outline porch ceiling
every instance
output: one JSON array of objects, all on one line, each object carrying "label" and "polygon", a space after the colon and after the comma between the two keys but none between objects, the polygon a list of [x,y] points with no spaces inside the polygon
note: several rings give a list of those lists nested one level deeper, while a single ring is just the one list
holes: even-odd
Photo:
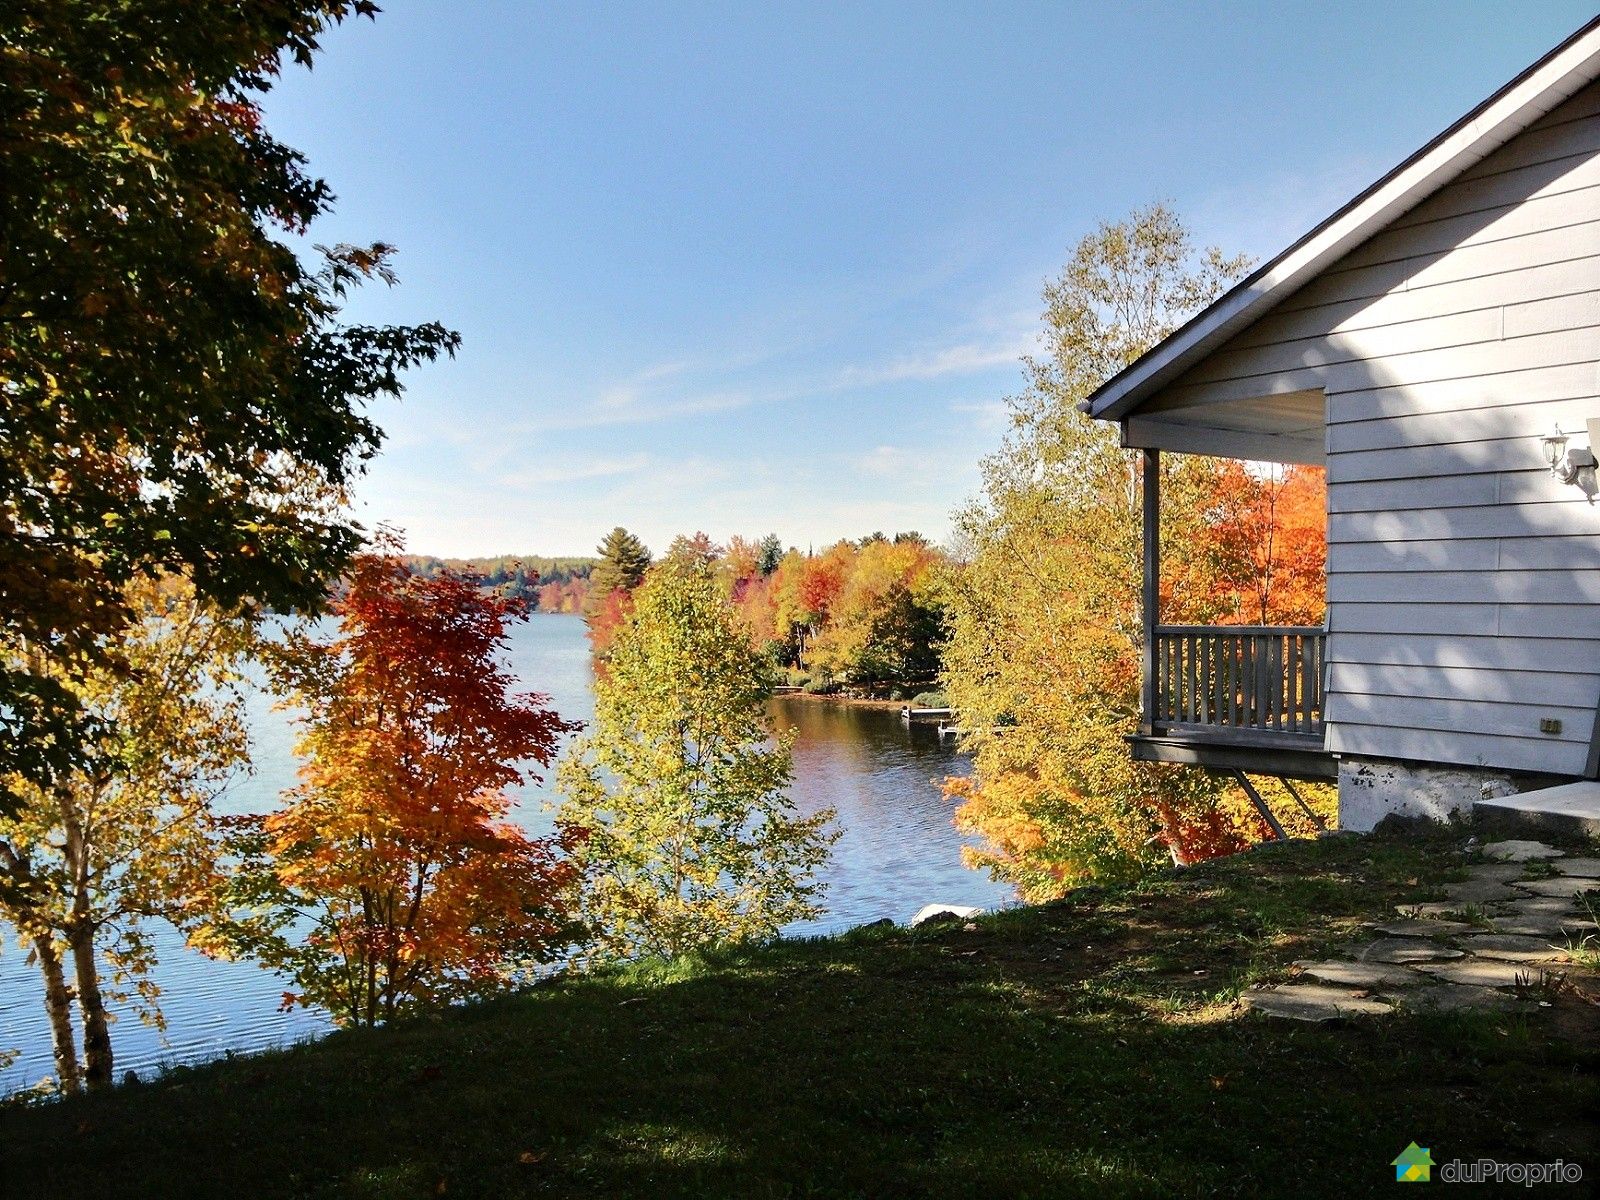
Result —
[{"label": "porch ceiling", "polygon": [[1148,405],[1127,416],[1122,423],[1124,445],[1267,462],[1321,464],[1324,460],[1325,397],[1319,389],[1244,398],[1183,407]]}]

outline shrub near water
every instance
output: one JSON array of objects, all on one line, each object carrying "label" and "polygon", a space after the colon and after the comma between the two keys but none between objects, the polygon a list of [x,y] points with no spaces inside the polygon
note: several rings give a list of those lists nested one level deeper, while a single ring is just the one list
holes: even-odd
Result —
[{"label": "shrub near water", "polygon": [[768,937],[788,922],[817,916],[820,886],[812,876],[829,851],[831,810],[802,818],[785,793],[791,777],[791,733],[774,734],[764,706],[772,687],[771,658],[756,649],[730,609],[705,557],[686,555],[659,564],[633,594],[631,611],[615,635],[605,673],[597,677],[594,731],[574,745],[559,770],[559,824],[572,838],[584,875],[583,916],[604,955],[675,954],[704,944]]}]

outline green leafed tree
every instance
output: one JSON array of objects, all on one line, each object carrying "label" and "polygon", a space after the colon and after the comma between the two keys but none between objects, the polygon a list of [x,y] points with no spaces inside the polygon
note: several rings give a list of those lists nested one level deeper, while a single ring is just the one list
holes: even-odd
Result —
[{"label": "green leafed tree", "polygon": [[867,631],[855,668],[855,676],[862,685],[869,687],[897,683],[932,683],[938,676],[942,667],[941,650],[946,633],[941,608],[925,601],[905,583],[896,581],[883,595],[869,617]]},{"label": "green leafed tree", "polygon": [[592,608],[598,608],[615,590],[630,591],[639,586],[651,564],[651,553],[639,538],[619,525],[609,532],[596,549],[599,559],[592,569],[589,578],[589,602]]},{"label": "green leafed tree", "polygon": [[[166,570],[189,577],[200,596],[230,607],[245,599],[282,609],[316,606],[361,539],[332,506],[302,501],[339,496],[377,447],[381,432],[363,412],[367,401],[398,394],[404,368],[454,350],[458,338],[440,326],[374,327],[340,320],[349,290],[370,278],[390,282],[389,247],[340,245],[301,255],[288,242],[331,207],[332,191],[264,127],[260,101],[285,63],[309,65],[329,25],[378,10],[369,0],[262,0],[196,5],[177,0],[15,0],[0,7],[0,523],[0,777],[46,787],[100,743],[71,681],[109,663],[137,616],[125,600],[127,581]],[[0,807],[14,807],[20,793],[7,786]]]},{"label": "green leafed tree", "polygon": [[560,767],[558,820],[577,848],[584,875],[582,913],[602,955],[675,955],[700,946],[772,936],[783,924],[819,914],[820,885],[813,876],[832,844],[831,810],[802,816],[785,793],[791,777],[791,734],[775,734],[764,705],[770,691],[770,659],[757,651],[728,604],[709,564],[672,560],[653,570],[634,594],[634,605],[613,643],[607,671],[597,681],[593,731],[574,745]]}]

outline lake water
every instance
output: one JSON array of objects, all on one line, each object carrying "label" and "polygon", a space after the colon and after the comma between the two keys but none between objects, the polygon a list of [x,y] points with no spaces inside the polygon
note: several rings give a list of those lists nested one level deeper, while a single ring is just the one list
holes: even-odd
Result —
[{"label": "lake water", "polygon": [[[904,921],[926,902],[987,906],[1005,902],[1012,891],[961,865],[961,838],[951,824],[952,805],[941,795],[940,778],[967,772],[967,761],[940,742],[932,726],[908,727],[890,710],[780,697],[771,702],[776,719],[796,729],[792,798],[806,814],[832,806],[842,835],[823,874],[828,886],[823,917],[787,928],[797,936],[841,930],[883,917]],[[156,974],[168,1027],[164,1037],[124,1008],[113,1030],[118,1073],[278,1045],[316,1035],[329,1028],[325,1016],[313,1011],[278,1012],[284,981],[252,964],[215,962],[185,948],[177,932],[163,929],[158,939],[162,957]],[[592,717],[592,680],[584,625],[579,617],[538,615],[517,630],[511,652],[513,666],[525,687],[546,693],[562,716],[587,721]],[[38,977],[6,928],[0,960],[0,1049],[17,1049],[21,1057],[0,1074],[0,1094],[31,1085],[53,1073]],[[290,721],[262,695],[252,703],[255,773],[231,785],[220,806],[231,812],[266,811],[295,779]],[[517,818],[535,832],[550,829],[547,786],[535,783],[519,792]]]}]

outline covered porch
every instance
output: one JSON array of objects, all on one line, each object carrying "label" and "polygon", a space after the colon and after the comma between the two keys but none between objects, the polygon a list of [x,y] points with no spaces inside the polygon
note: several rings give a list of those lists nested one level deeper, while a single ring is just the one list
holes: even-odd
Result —
[{"label": "covered porch", "polygon": [[1140,730],[1129,739],[1134,759],[1302,779],[1334,779],[1338,768],[1326,745],[1323,712],[1327,629],[1321,626],[1185,625],[1164,623],[1161,610],[1161,454],[1196,453],[1253,461],[1321,464],[1324,459],[1324,397],[1319,390],[1177,407],[1148,406],[1121,419],[1123,443],[1141,451],[1143,485],[1143,683]]}]

